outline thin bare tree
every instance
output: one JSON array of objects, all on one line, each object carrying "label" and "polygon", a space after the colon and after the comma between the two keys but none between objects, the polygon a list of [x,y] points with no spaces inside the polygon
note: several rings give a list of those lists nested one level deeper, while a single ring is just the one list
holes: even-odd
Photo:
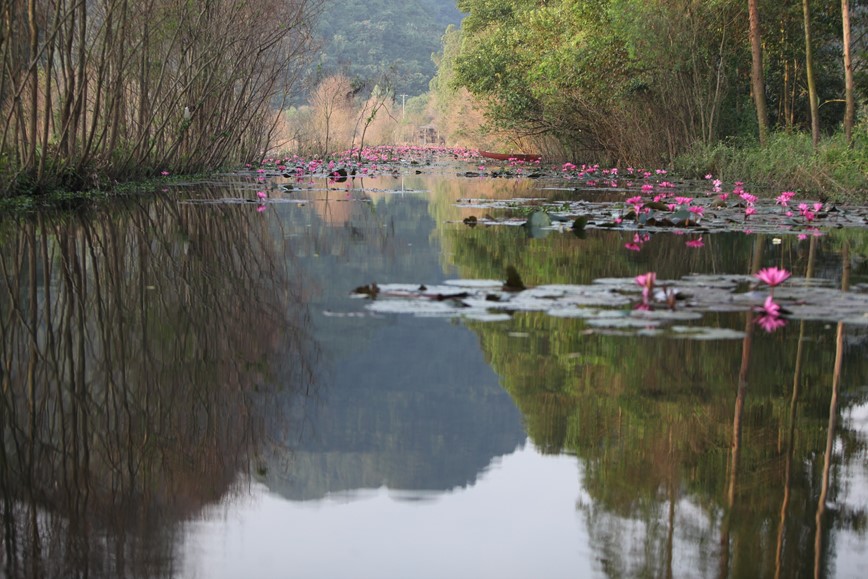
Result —
[{"label": "thin bare tree", "polygon": [[167,171],[182,172],[206,170],[261,155],[268,147],[276,116],[273,107],[289,94],[311,46],[313,20],[321,0],[212,0],[202,3],[167,0],[51,0],[0,0],[0,195],[15,190],[37,193],[54,188],[82,189],[101,185],[106,180],[123,180]]}]

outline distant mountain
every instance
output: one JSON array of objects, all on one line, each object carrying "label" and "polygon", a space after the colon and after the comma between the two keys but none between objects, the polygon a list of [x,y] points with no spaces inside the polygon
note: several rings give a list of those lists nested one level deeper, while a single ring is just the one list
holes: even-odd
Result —
[{"label": "distant mountain", "polygon": [[449,24],[458,25],[463,17],[453,0],[327,0],[316,31],[323,45],[319,59],[313,64],[310,73],[314,79],[341,72],[353,79],[367,84],[375,82],[385,74],[397,94],[417,95],[427,92],[429,82],[436,70],[431,55],[441,50],[441,38]]}]

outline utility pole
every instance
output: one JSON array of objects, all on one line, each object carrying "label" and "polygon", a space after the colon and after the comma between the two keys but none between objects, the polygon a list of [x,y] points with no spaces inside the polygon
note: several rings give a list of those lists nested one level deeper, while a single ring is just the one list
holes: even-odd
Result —
[{"label": "utility pole", "polygon": [[402,100],[402,110],[401,135],[401,140],[404,141],[405,131],[406,127],[404,123],[405,115],[405,102],[406,94],[401,94]]}]

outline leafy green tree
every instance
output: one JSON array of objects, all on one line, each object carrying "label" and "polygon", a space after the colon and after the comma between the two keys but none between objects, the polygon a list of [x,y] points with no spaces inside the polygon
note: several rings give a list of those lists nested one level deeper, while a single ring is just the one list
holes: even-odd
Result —
[{"label": "leafy green tree", "polygon": [[[806,78],[805,19],[800,4],[750,0],[751,19],[742,0],[556,0],[545,4],[523,0],[460,0],[459,7],[468,14],[462,24],[460,53],[441,62],[441,66],[454,64],[454,72],[444,75],[454,88],[464,87],[486,107],[488,126],[536,140],[542,150],[555,144],[576,160],[631,164],[653,164],[668,161],[695,144],[711,145],[729,137],[762,138],[773,128],[804,129],[811,126],[810,99]],[[841,45],[841,14],[838,7],[824,3],[812,7],[809,19],[819,125],[830,130],[842,121],[845,107]],[[763,55],[759,55],[761,29]]]}]

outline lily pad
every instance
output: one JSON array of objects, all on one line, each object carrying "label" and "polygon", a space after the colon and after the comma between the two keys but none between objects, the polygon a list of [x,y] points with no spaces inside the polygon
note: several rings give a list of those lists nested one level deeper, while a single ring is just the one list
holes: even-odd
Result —
[{"label": "lily pad", "polygon": [[[558,284],[537,286],[519,291],[504,291],[500,280],[450,280],[437,285],[413,284],[381,284],[366,307],[374,312],[431,317],[459,317],[481,321],[506,321],[516,312],[542,312],[549,316],[582,319],[593,332],[602,329],[638,332],[642,330],[669,328],[660,335],[673,337],[704,340],[737,339],[744,333],[724,328],[704,327],[701,323],[706,313],[751,311],[760,308],[769,293],[752,275],[691,275],[675,280],[656,280],[657,295],[662,287],[681,296],[673,308],[664,298],[643,303],[640,288],[632,278],[600,278],[587,285]],[[810,320],[832,322],[845,321],[849,324],[868,325],[868,294],[861,292],[843,292],[822,281],[791,278],[783,285],[775,288],[774,298],[791,320]],[[683,322],[694,322],[686,327]]]},{"label": "lily pad", "polygon": [[[866,227],[868,215],[865,208],[853,206],[827,206],[820,211],[803,214],[791,208],[778,205],[773,200],[759,199],[749,204],[740,199],[728,202],[715,195],[710,194],[690,200],[690,207],[658,201],[650,197],[639,202],[646,212],[636,213],[632,205],[625,204],[623,197],[610,201],[581,199],[570,200],[518,197],[510,199],[463,199],[456,204],[460,207],[471,207],[481,209],[533,209],[539,213],[573,222],[582,218],[582,230],[598,228],[647,231],[651,232],[680,230],[695,231],[699,228],[710,233],[738,231],[779,235],[810,234],[815,235],[822,228]],[[561,191],[570,189],[558,187],[545,187],[539,191]],[[581,188],[581,193],[595,192],[600,188]],[[494,221],[490,224],[509,224],[508,222]],[[611,193],[614,189],[602,188]],[[624,189],[630,193],[636,190]]]}]

